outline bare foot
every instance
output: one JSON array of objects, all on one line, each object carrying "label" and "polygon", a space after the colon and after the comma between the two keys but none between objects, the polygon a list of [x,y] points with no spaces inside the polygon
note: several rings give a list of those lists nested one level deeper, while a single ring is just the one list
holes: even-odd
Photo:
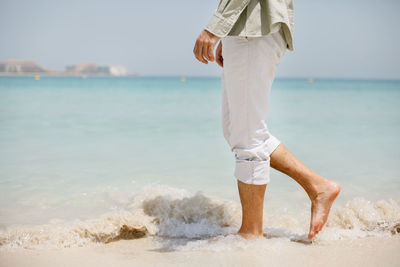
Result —
[{"label": "bare foot", "polygon": [[338,195],[340,191],[340,185],[330,180],[327,180],[326,184],[321,187],[318,191],[315,198],[311,200],[312,204],[311,209],[311,216],[310,229],[308,237],[309,241],[319,232],[327,221],[331,206]]},{"label": "bare foot", "polygon": [[254,233],[246,232],[248,233],[239,231],[236,233],[238,234],[242,237],[249,240],[260,238],[266,236],[262,233]]}]

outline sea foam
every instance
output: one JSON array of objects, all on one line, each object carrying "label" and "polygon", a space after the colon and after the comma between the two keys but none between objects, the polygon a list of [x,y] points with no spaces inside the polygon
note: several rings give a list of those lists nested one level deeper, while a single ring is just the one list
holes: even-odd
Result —
[{"label": "sea foam", "polygon": [[[123,239],[122,229],[145,227],[146,233],[145,238],[153,238],[178,249],[197,249],[205,246],[219,248],[218,244],[230,243],[240,238],[235,235],[240,226],[241,220],[241,208],[240,203],[206,195],[200,191],[193,193],[186,190],[162,185],[152,184],[132,196],[124,209],[105,214],[99,218],[88,220],[63,221],[55,218],[45,225],[15,225],[7,227],[0,231],[0,248],[14,248],[19,247],[35,249],[48,248],[59,248],[97,245]],[[393,200],[383,200],[372,202],[362,198],[356,198],[349,201],[343,206],[333,207],[326,225],[316,238],[317,241],[331,241],[335,240],[360,238],[368,236],[390,236],[400,234],[400,204]],[[276,241],[280,240],[293,241],[304,239],[308,229],[308,223],[309,214],[303,213],[296,216],[281,215],[264,212],[264,230],[268,239]]]}]

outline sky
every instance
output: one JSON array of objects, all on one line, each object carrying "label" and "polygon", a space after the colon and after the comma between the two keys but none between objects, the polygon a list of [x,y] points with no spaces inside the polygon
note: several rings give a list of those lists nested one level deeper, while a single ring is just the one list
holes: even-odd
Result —
[{"label": "sky", "polygon": [[[62,70],[68,65],[86,62],[93,62],[101,65],[118,64],[126,66],[129,71],[142,75],[217,76],[221,75],[221,68],[214,62],[207,65],[198,62],[193,55],[193,46],[198,35],[207,24],[218,4],[219,0],[180,0],[158,1],[116,0],[112,1],[98,0],[71,0],[67,1],[53,0],[0,0],[0,61],[8,59],[27,59],[35,61],[44,68]],[[396,0],[294,0],[295,17],[294,40],[294,51],[287,51],[277,70],[277,77],[306,77],[388,79],[400,79],[400,1]]]}]

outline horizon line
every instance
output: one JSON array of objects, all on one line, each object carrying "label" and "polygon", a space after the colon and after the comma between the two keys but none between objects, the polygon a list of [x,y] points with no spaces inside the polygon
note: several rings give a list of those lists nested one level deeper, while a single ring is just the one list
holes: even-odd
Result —
[{"label": "horizon line", "polygon": [[[150,78],[154,77],[175,78],[183,78],[181,77],[190,78],[221,78],[221,76],[215,75],[190,75],[168,74],[140,74],[136,73],[131,75],[116,76],[108,75],[79,74],[62,74],[40,73],[0,73],[0,77],[30,77],[34,76],[53,77],[57,78],[60,77],[78,77],[85,76],[88,78]],[[400,78],[389,78],[367,77],[339,77],[317,76],[276,76],[275,79],[279,79],[296,80],[304,79],[306,80],[311,78],[313,80],[349,80],[384,81],[400,81]]]}]

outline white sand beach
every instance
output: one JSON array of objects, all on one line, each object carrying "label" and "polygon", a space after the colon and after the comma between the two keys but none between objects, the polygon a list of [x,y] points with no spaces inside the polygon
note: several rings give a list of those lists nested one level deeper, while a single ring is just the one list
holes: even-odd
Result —
[{"label": "white sand beach", "polygon": [[247,248],[238,247],[234,249],[215,251],[204,250],[186,251],[170,251],[155,246],[150,238],[144,238],[133,240],[122,240],[93,247],[69,248],[59,249],[37,250],[19,248],[15,249],[0,249],[0,266],[7,266],[130,266],[264,266],[395,266],[400,266],[400,238],[370,237],[356,240],[349,240],[309,245],[292,242],[269,248],[257,248],[257,241],[249,242]]}]

